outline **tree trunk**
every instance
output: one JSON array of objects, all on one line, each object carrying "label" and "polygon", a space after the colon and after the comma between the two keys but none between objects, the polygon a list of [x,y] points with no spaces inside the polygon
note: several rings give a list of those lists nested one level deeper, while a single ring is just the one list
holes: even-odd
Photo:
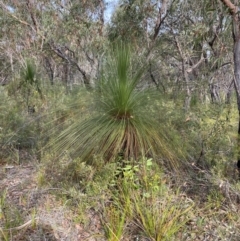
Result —
[{"label": "tree trunk", "polygon": [[[238,132],[237,151],[237,165],[239,173],[239,179],[240,177],[240,37],[238,33],[238,36],[234,36],[234,80],[236,92],[238,108],[239,118],[238,123],[239,121],[238,128]],[[240,25],[240,23],[237,24],[239,25],[238,28]]]},{"label": "tree trunk", "polygon": [[239,1],[237,0],[234,1],[234,5],[230,0],[221,0],[226,7],[228,7],[229,10],[232,16],[232,28],[234,44],[233,52],[234,62],[234,81],[237,99],[239,117],[238,124],[238,132],[237,151],[237,165],[239,173],[239,179],[240,177],[240,23],[239,8],[238,3],[239,5]]},{"label": "tree trunk", "polygon": [[240,20],[238,15],[239,14],[235,12],[232,14],[233,20],[233,28],[234,48],[233,50],[234,54],[234,80],[236,92],[238,108],[239,117],[238,122],[238,128],[237,155],[237,165],[239,173],[239,179],[240,177]]}]

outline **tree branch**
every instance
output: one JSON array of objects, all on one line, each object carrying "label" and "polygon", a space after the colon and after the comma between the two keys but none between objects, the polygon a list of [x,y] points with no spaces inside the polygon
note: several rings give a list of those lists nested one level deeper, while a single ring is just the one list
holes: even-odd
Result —
[{"label": "tree branch", "polygon": [[154,29],[154,34],[152,38],[154,42],[157,36],[158,36],[160,29],[161,26],[165,19],[167,15],[167,1],[165,0],[163,0],[161,6],[160,8],[159,6],[159,12]]},{"label": "tree branch", "polygon": [[222,28],[223,24],[224,16],[225,15],[221,14],[219,19],[219,23],[213,31],[214,32],[214,36],[213,36],[212,40],[208,41],[209,46],[212,48],[212,49],[214,53],[214,49],[213,47],[214,43],[218,37],[219,33]]},{"label": "tree branch", "polygon": [[155,24],[154,28],[154,32],[152,36],[151,37],[151,41],[149,49],[147,53],[147,59],[149,59],[151,51],[153,48],[156,41],[158,35],[160,31],[160,29],[166,18],[169,12],[168,9],[168,0],[162,0],[161,2],[161,6],[159,7],[158,14]]},{"label": "tree branch", "polygon": [[202,52],[200,60],[194,65],[190,68],[189,68],[185,71],[188,73],[190,73],[202,63],[205,59],[203,55],[203,54]]},{"label": "tree branch", "polygon": [[32,2],[31,2],[28,0],[27,0],[26,5],[29,11],[32,21],[33,22],[35,31],[38,33],[38,26],[35,14],[34,15],[33,9]]},{"label": "tree branch", "polygon": [[185,65],[186,59],[183,52],[177,37],[175,35],[174,37],[175,43],[177,47],[179,54],[181,58],[182,66],[182,71],[184,78],[187,84],[189,81],[188,73],[189,73],[186,69]]},{"label": "tree branch", "polygon": [[101,22],[100,31],[100,35],[104,34],[103,33],[104,21],[104,4],[103,0],[99,0],[100,6],[100,24]]},{"label": "tree branch", "polygon": [[233,4],[230,0],[221,0],[222,3],[228,8],[229,8],[229,9],[232,14],[236,14],[238,11],[238,7]]},{"label": "tree branch", "polygon": [[30,26],[32,28],[31,24],[29,24],[29,23],[25,21],[20,19],[10,12],[8,8],[3,4],[5,3],[0,2],[0,6],[2,6],[2,7],[7,13],[8,14],[17,21],[22,24],[27,25],[25,26]]},{"label": "tree branch", "polygon": [[[90,81],[88,77],[86,72],[80,67],[76,61],[77,60],[75,60],[68,56],[64,53],[63,52],[61,49],[53,44],[49,43],[49,45],[52,50],[53,51],[61,58],[65,60],[69,63],[76,67],[77,67],[78,71],[82,74],[84,83],[86,87],[90,89],[91,85],[90,87]],[[65,48],[69,51],[74,52],[72,51],[68,48],[65,45]]]}]

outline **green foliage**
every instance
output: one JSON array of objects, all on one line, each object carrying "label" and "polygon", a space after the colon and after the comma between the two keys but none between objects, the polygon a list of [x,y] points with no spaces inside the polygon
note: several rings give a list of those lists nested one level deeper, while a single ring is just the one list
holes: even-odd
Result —
[{"label": "green foliage", "polygon": [[[57,121],[61,122],[61,118],[66,118],[65,115],[64,110],[56,114],[56,104],[60,107],[61,99],[59,98],[66,99],[65,90],[63,87],[56,85],[54,87],[50,86],[46,86],[45,88],[41,88],[45,95],[45,99],[39,98],[40,97],[36,90],[34,91],[29,83],[21,87],[24,88],[30,88],[32,93],[31,100],[31,105],[35,102],[34,113],[30,113],[26,106],[26,100],[22,91],[18,89],[19,82],[14,84],[14,81],[11,85],[0,87],[0,95],[1,99],[0,108],[0,152],[2,157],[0,162],[4,163],[8,160],[20,164],[19,160],[16,157],[21,150],[26,151],[31,155],[37,155],[37,159],[40,160],[40,155],[42,151],[42,146],[45,145],[50,137],[48,132],[54,124],[56,126],[56,122],[53,124],[53,119],[57,119]],[[29,73],[29,79],[31,79],[33,75]]]},{"label": "green foliage", "polygon": [[12,233],[11,228],[14,228],[18,226],[23,222],[23,218],[20,212],[16,206],[8,202],[6,196],[6,191],[5,191],[1,193],[0,198],[0,238],[2,241],[1,237],[5,241],[11,240]]},{"label": "green foliage", "polygon": [[105,237],[106,237],[108,241],[120,241],[122,238],[124,233],[125,223],[125,218],[126,214],[124,211],[124,213],[116,207],[113,205],[111,205],[105,209],[104,210],[104,220],[102,220],[103,225],[105,233]]},{"label": "green foliage", "polygon": [[237,113],[235,113],[233,106],[224,104],[220,105],[208,106],[199,111],[195,113],[199,116],[198,121],[199,126],[197,130],[195,128],[194,132],[198,135],[196,140],[194,134],[190,139],[198,141],[199,155],[196,159],[199,162],[200,166],[204,166],[206,169],[210,169],[216,174],[222,177],[229,174],[233,172],[229,170],[228,166],[231,165],[235,155],[234,152],[234,132],[236,132],[235,122],[237,117]]},{"label": "green foliage", "polygon": [[146,16],[145,14],[144,16],[144,5],[142,1],[130,1],[126,0],[128,1],[121,1],[122,4],[119,6],[115,12],[112,17],[111,22],[108,27],[108,36],[110,41],[112,42],[120,40],[127,43],[130,42],[135,44],[139,44],[140,38],[142,41],[144,34],[144,28],[142,22]]},{"label": "green foliage", "polygon": [[32,92],[36,91],[42,99],[42,96],[43,98],[42,91],[40,85],[39,78],[38,80],[36,68],[32,63],[31,61],[26,61],[26,65],[24,69],[22,70],[21,75],[21,79],[19,84],[19,88],[22,90],[22,94],[26,102],[27,107],[31,104],[30,101],[31,96],[35,93]]},{"label": "green foliage", "polygon": [[107,58],[103,67],[102,77],[98,84],[95,92],[90,94],[89,97],[94,96],[93,100],[88,100],[89,103],[93,102],[93,106],[89,108],[89,113],[85,112],[85,117],[82,110],[83,104],[79,101],[79,106],[75,111],[76,115],[69,127],[60,134],[54,143],[54,149],[58,151],[68,150],[75,156],[79,156],[84,161],[89,161],[93,155],[101,155],[107,161],[114,160],[119,153],[123,153],[125,160],[133,158],[137,159],[142,156],[154,156],[158,155],[167,159],[170,161],[174,159],[174,154],[170,147],[169,141],[164,127],[160,128],[155,115],[158,109],[154,107],[157,98],[157,93],[151,89],[141,88],[140,82],[145,68],[139,66],[138,69],[134,69],[133,61],[131,58],[130,48],[122,45],[117,45],[109,57]]},{"label": "green foliage", "polygon": [[0,96],[2,101],[0,104],[0,142],[1,146],[0,151],[3,158],[1,159],[7,159],[16,160],[16,158],[13,158],[12,153],[16,153],[16,150],[24,149],[33,150],[37,145],[40,139],[39,119],[34,121],[34,116],[29,116],[28,112],[26,111],[25,106],[18,103],[13,99],[6,94],[6,90],[3,86],[0,91]]},{"label": "green foliage", "polygon": [[218,190],[213,189],[209,194],[207,197],[209,207],[211,208],[212,206],[212,209],[216,210],[220,209],[223,204],[224,204],[225,198],[223,194]]},{"label": "green foliage", "polygon": [[[95,170],[91,166],[84,164],[86,163],[81,162],[77,159],[73,161],[70,156],[66,153],[58,158],[58,162],[50,160],[45,162],[45,168],[41,172],[39,178],[39,182],[43,184],[43,185],[47,183],[60,188],[65,187],[68,189],[73,186],[81,191],[85,191],[88,185],[91,185],[92,180]],[[50,158],[53,159],[52,155]]]},{"label": "green foliage", "polygon": [[103,213],[104,217],[104,221],[103,225],[107,228],[107,235],[112,235],[110,240],[120,240],[123,234],[129,232],[128,227],[133,230],[136,236],[140,236],[154,240],[171,240],[177,232],[183,228],[189,219],[188,214],[192,209],[193,203],[187,201],[182,198],[177,198],[175,193],[171,192],[165,183],[163,174],[159,168],[153,163],[151,159],[142,159],[138,165],[129,165],[123,168],[123,174],[122,178],[118,179],[112,189],[113,201],[109,206],[106,206]]},{"label": "green foliage", "polygon": [[163,199],[159,200],[155,197],[151,196],[148,198],[141,199],[137,195],[134,200],[134,210],[136,214],[135,221],[136,225],[140,227],[145,235],[152,240],[160,241],[167,240],[171,240],[177,232],[183,228],[188,220],[187,213],[191,210],[192,206],[185,206],[184,208],[184,203],[179,200],[176,201],[174,196],[165,196]]}]

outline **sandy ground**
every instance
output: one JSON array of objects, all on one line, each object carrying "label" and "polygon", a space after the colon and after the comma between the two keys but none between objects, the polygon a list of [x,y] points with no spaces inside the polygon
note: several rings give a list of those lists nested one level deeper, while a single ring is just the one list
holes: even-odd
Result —
[{"label": "sandy ground", "polygon": [[[31,240],[34,241],[53,241],[57,240],[66,241],[76,241],[80,240],[97,241],[104,240],[103,236],[101,233],[101,227],[99,219],[96,213],[91,209],[87,215],[88,215],[91,222],[86,226],[74,222],[74,214],[68,209],[66,205],[62,205],[60,201],[57,201],[55,195],[51,194],[51,189],[42,189],[38,187],[36,179],[37,175],[37,165],[26,165],[0,166],[0,195],[3,196],[5,192],[4,205],[8,208],[8,212],[13,212],[20,213],[23,218],[23,222],[19,226],[11,228],[8,233],[10,233],[10,240],[15,241]],[[6,223],[3,216],[0,220],[0,228],[4,231]]]}]

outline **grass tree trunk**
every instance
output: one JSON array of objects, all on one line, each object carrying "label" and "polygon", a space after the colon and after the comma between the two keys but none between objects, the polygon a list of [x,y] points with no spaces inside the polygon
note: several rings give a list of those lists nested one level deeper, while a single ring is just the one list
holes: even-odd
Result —
[{"label": "grass tree trunk", "polygon": [[234,80],[237,98],[238,109],[239,117],[238,132],[237,153],[237,165],[239,172],[239,178],[240,176],[240,23],[239,4],[240,0],[234,0],[233,2],[229,0],[221,0],[225,6],[229,9],[232,17],[233,33],[234,46],[233,50],[234,60]]}]

